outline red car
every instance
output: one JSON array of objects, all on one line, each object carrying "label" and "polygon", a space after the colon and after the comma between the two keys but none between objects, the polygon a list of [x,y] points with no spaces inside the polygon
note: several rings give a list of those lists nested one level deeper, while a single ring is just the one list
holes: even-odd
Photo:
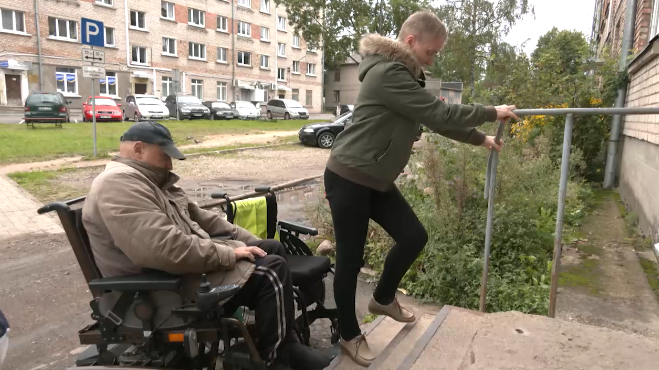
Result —
[{"label": "red car", "polygon": [[92,99],[95,99],[96,121],[114,121],[121,122],[123,119],[123,114],[120,108],[122,104],[117,104],[113,99],[109,97],[97,96],[93,98],[90,96],[87,101],[83,105],[83,122],[90,122],[93,120],[92,111],[93,110]]}]

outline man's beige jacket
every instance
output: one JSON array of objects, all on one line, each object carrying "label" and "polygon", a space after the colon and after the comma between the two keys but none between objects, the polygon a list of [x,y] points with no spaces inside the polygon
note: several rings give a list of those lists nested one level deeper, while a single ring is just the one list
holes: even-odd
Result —
[{"label": "man's beige jacket", "polygon": [[[249,232],[226,221],[219,214],[202,209],[195,203],[190,201],[183,190],[175,184],[180,178],[169,171],[155,167],[143,162],[116,157],[94,181],[83,207],[83,224],[88,234],[95,261],[104,278],[139,273],[143,268],[159,270],[185,277],[184,289],[186,297],[193,299],[201,273],[206,273],[212,285],[244,284],[254,270],[254,264],[245,260],[236,261],[235,249],[258,239]],[[218,240],[211,237],[228,235],[231,240]]]}]

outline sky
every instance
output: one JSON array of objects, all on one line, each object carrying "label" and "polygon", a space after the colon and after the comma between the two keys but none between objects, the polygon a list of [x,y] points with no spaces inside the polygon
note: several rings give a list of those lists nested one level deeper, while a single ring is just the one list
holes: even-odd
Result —
[{"label": "sky", "polygon": [[583,32],[586,37],[589,38],[592,30],[592,24],[595,0],[530,0],[535,8],[535,20],[532,16],[528,16],[512,28],[510,34],[503,39],[508,43],[520,46],[524,41],[529,40],[524,49],[529,54],[535,49],[538,39],[553,28],[572,30]]},{"label": "sky", "polygon": [[[529,0],[535,9],[535,18],[532,16],[527,16],[513,27],[510,33],[503,39],[507,42],[516,46],[521,46],[525,41],[529,40],[525,46],[524,50],[529,54],[533,52],[537,44],[538,39],[554,27],[559,29],[576,30],[584,33],[587,38],[591,35],[592,24],[595,2],[595,0]],[[436,5],[444,3],[444,0],[435,0]]]}]

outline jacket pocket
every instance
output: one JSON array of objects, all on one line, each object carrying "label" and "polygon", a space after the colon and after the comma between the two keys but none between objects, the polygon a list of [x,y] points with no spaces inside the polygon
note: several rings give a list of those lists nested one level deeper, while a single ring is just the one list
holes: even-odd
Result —
[{"label": "jacket pocket", "polygon": [[380,154],[375,157],[375,161],[378,162],[387,154],[390,149],[392,145],[393,140],[389,140],[388,144],[384,151]]}]

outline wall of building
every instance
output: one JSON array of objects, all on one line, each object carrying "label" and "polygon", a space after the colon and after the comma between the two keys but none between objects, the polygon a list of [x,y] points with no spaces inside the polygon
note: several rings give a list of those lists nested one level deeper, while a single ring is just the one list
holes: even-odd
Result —
[{"label": "wall of building", "polygon": [[[328,70],[325,86],[326,105],[328,110],[334,110],[339,103],[343,104],[354,105],[356,102],[360,86],[359,77],[359,66],[356,64],[344,64],[339,69],[339,81],[336,81],[337,74],[336,70]],[[335,91],[339,91],[340,102],[335,99]]]},{"label": "wall of building", "polygon": [[[293,47],[294,29],[286,22],[286,31],[277,31],[277,16],[287,17],[285,10],[270,0],[269,10],[261,9],[261,0],[251,0],[251,6],[242,6],[228,1],[170,0],[174,5],[173,20],[161,17],[161,0],[144,0],[138,1],[114,0],[111,6],[99,4],[94,0],[38,0],[40,34],[42,42],[43,88],[56,90],[55,67],[73,67],[77,70],[78,94],[66,94],[75,102],[73,107],[80,107],[79,103],[91,89],[91,81],[82,77],[80,68],[86,63],[81,62],[80,17],[103,20],[105,27],[114,28],[114,45],[104,47],[106,63],[98,65],[109,71],[121,72],[116,98],[118,102],[134,92],[137,84],[146,84],[148,94],[162,95],[162,76],[172,76],[172,68],[186,73],[185,91],[190,93],[192,79],[203,80],[204,98],[217,99],[217,82],[227,82],[227,100],[231,101],[240,95],[240,88],[234,86],[234,79],[266,88],[265,99],[283,93],[291,99],[293,89],[298,89],[304,105],[307,90],[312,91],[312,103],[308,108],[311,113],[320,112],[322,100],[322,65],[320,52],[309,51],[302,38],[298,49]],[[0,33],[0,62],[10,59],[37,64],[37,41],[33,1],[0,0],[0,8],[22,11],[25,18],[25,33]],[[76,22],[77,37],[74,41],[49,36],[49,16]],[[146,25],[143,30],[131,27],[126,31],[127,18],[130,24],[130,10],[145,12]],[[190,8],[204,12],[204,25],[200,27],[188,24],[188,12]],[[132,47],[146,47],[147,62],[139,66],[132,61]],[[25,72],[30,92],[39,89],[38,68]],[[190,42],[205,45],[206,57],[200,60],[189,55]],[[241,51],[251,53],[251,66],[237,66],[236,54]],[[163,54],[163,37],[175,39],[176,49],[173,55]],[[237,34],[239,21],[250,23],[250,36],[241,36]],[[277,41],[286,44],[286,57],[277,57]],[[227,30],[218,30],[218,16],[227,18]],[[218,61],[218,48],[227,48],[227,61]],[[277,81],[277,67],[286,69],[286,81]],[[291,73],[293,61],[300,62],[300,74]],[[261,67],[261,55],[269,56],[269,65],[265,68]],[[269,28],[269,39],[261,39],[261,28]],[[286,90],[270,90],[272,84],[278,84]],[[306,74],[309,63],[314,65],[314,73]],[[0,104],[6,104],[6,92],[1,96]]]},{"label": "wall of building", "polygon": [[[643,232],[647,232],[657,238],[659,230],[659,119],[656,115],[626,116],[624,124],[622,150],[621,148],[619,182],[621,194],[623,198],[635,213],[639,215]],[[652,45],[636,60],[631,64],[629,83],[626,107],[655,107],[659,105],[659,54],[655,45]]]}]

